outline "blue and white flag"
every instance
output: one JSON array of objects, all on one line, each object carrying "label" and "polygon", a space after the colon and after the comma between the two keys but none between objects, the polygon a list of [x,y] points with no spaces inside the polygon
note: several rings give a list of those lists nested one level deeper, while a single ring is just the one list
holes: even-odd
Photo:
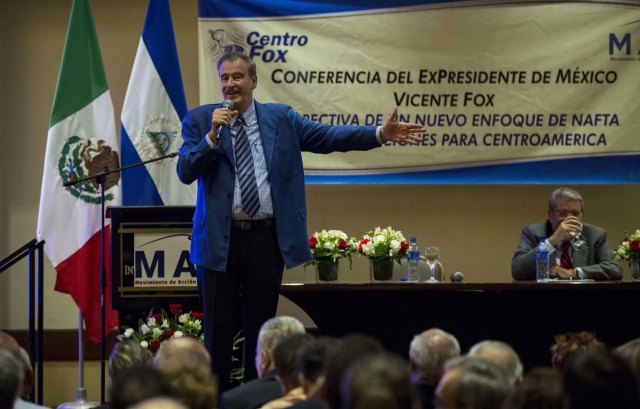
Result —
[{"label": "blue and white flag", "polygon": [[[170,154],[178,151],[182,142],[181,133],[181,121],[187,109],[168,0],[150,0],[144,25],[125,98],[121,120],[121,135],[122,165],[125,166]],[[123,205],[189,205],[195,203],[196,185],[186,186],[177,179],[176,170],[176,157],[125,170],[122,174],[123,188]]]}]

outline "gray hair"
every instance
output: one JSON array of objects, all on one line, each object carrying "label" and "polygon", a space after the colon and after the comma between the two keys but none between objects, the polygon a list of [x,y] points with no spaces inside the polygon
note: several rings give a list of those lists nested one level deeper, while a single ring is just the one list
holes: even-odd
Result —
[{"label": "gray hair", "polygon": [[19,394],[22,381],[20,365],[19,365],[14,356],[9,350],[0,348],[0,409],[8,409],[13,408],[15,401]]},{"label": "gray hair", "polygon": [[474,344],[467,355],[487,360],[493,362],[503,368],[510,384],[513,385],[522,379],[523,371],[523,365],[516,351],[509,345],[501,341],[490,340],[487,340]]},{"label": "gray hair", "polygon": [[556,189],[551,193],[548,204],[548,210],[554,212],[557,201],[562,200],[573,201],[577,201],[580,203],[581,211],[584,211],[584,201],[580,193],[573,189],[565,187],[560,188]]},{"label": "gray hair", "polygon": [[243,53],[237,52],[229,52],[231,53],[224,54],[218,61],[217,66],[218,74],[220,71],[220,67],[227,61],[234,62],[232,61],[243,60],[248,66],[248,75],[251,77],[255,77],[257,74],[257,70],[255,62],[247,55]]},{"label": "gray hair", "polygon": [[476,409],[493,409],[501,407],[501,404],[509,391],[510,386],[504,372],[501,367],[494,363],[483,359],[467,356],[462,356],[448,361],[445,365],[446,371],[459,371],[459,374],[452,383],[451,392],[456,403],[456,407],[472,407]]},{"label": "gray hair", "polygon": [[276,344],[285,337],[292,334],[302,334],[306,333],[304,326],[298,319],[288,316],[277,316],[266,321],[261,327],[258,335],[257,352],[259,354],[261,350],[273,351]]},{"label": "gray hair", "polygon": [[442,375],[444,371],[444,363],[450,359],[460,355],[460,348],[458,340],[451,334],[438,328],[431,328],[414,337],[410,345],[409,356],[412,361],[420,373],[422,378],[430,383],[435,383]]}]

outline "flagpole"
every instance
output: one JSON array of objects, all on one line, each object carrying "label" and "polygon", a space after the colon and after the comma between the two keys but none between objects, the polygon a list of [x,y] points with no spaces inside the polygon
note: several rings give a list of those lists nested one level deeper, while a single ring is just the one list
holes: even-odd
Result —
[{"label": "flagpole", "polygon": [[78,387],[76,393],[76,401],[72,402],[63,403],[58,406],[57,409],[89,409],[99,405],[99,402],[91,402],[87,401],[87,392],[84,386],[84,365],[83,320],[81,309],[78,309]]},{"label": "flagpole", "polygon": [[[106,383],[105,379],[106,359],[106,333],[105,329],[106,317],[106,296],[105,292],[106,286],[105,247],[105,199],[104,186],[108,175],[126,170],[150,163],[169,158],[175,157],[179,154],[175,152],[163,156],[136,163],[112,170],[110,171],[106,166],[102,172],[82,178],[68,181],[63,183],[63,187],[68,187],[81,182],[94,179],[99,186],[101,197],[101,217],[100,250],[101,260],[99,281],[100,285],[100,341],[101,345],[100,352],[100,376],[101,380],[100,403],[105,403],[105,395]],[[83,371],[80,371],[81,378],[77,396],[82,388],[84,395],[83,399],[87,397],[83,385]],[[82,338],[80,333],[79,342],[79,351],[82,351]],[[82,324],[82,316],[80,311],[79,316],[80,322],[79,327],[81,332]],[[78,358],[82,359],[78,364],[83,368],[83,354]],[[70,406],[70,408],[84,408],[84,406]],[[63,409],[59,406],[58,409]]]}]

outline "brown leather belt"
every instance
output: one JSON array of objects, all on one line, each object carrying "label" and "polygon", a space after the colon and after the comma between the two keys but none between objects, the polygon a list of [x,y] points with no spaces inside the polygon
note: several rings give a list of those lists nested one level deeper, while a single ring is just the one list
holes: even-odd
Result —
[{"label": "brown leather belt", "polygon": [[266,218],[268,219],[250,220],[232,220],[231,223],[232,227],[242,230],[251,230],[259,228],[267,227],[275,224],[275,220],[272,218]]}]

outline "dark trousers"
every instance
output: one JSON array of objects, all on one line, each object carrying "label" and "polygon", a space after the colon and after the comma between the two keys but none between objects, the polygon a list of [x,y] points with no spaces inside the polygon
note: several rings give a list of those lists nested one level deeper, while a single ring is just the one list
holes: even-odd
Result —
[{"label": "dark trousers", "polygon": [[243,364],[245,381],[256,378],[255,356],[258,332],[264,322],[275,316],[284,266],[277,240],[275,225],[245,230],[232,227],[227,271],[223,272],[197,267],[198,288],[201,305],[203,309],[205,345],[212,358],[212,368],[218,379],[220,392],[227,390],[232,386],[230,379],[233,339],[239,328],[243,328]]}]

